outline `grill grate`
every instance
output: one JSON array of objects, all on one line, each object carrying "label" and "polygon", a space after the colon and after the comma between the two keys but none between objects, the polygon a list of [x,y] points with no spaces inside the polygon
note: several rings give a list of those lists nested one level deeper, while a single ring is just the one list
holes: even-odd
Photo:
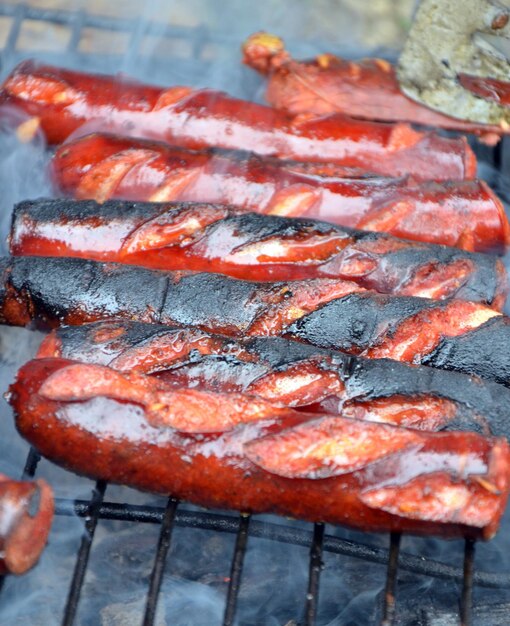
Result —
[{"label": "grill grate", "polygon": [[[142,626],[153,626],[159,594],[174,525],[233,533],[237,533],[232,561],[223,622],[223,626],[232,626],[235,622],[236,605],[241,582],[244,556],[249,536],[257,537],[310,548],[308,585],[302,622],[299,626],[315,626],[323,551],[357,558],[376,563],[387,563],[387,569],[381,626],[390,626],[394,623],[398,569],[445,580],[462,581],[462,593],[460,601],[460,617],[462,626],[472,626],[472,598],[473,584],[491,588],[510,588],[510,575],[474,571],[475,542],[466,539],[463,568],[457,568],[434,560],[400,552],[401,533],[391,533],[389,550],[373,547],[325,534],[324,524],[316,523],[312,532],[268,522],[252,521],[250,515],[241,513],[239,517],[210,513],[186,511],[178,512],[178,501],[170,497],[165,508],[159,507],[121,504],[103,501],[107,485],[104,481],[97,481],[90,501],[62,499],[56,499],[56,514],[66,516],[76,515],[85,518],[85,526],[62,620],[62,626],[73,626],[97,524],[100,519],[160,524],[161,528],[148,589]],[[34,478],[40,455],[32,448],[27,458],[23,478]]]},{"label": "grill grate", "polygon": [[[463,626],[472,625],[472,596],[474,584],[484,587],[510,589],[510,575],[474,570],[475,542],[465,541],[463,569],[400,551],[401,535],[397,533],[390,534],[388,550],[326,534],[324,524],[315,524],[312,532],[286,525],[252,520],[250,516],[242,513],[238,516],[204,512],[179,510],[179,501],[169,497],[166,507],[120,504],[103,500],[108,484],[98,480],[89,501],[56,498],[56,514],[62,516],[77,516],[85,519],[84,532],[78,552],[62,620],[64,626],[74,625],[98,520],[114,520],[135,523],[160,524],[160,531],[147,593],[142,626],[152,626],[155,622],[157,604],[172,538],[172,532],[175,526],[210,530],[236,534],[223,621],[223,626],[234,626],[237,601],[242,578],[244,558],[249,537],[256,537],[292,545],[310,547],[308,585],[304,601],[302,626],[313,626],[316,621],[323,553],[327,552],[387,565],[381,625],[391,626],[395,618],[398,569],[418,575],[461,582],[460,619]],[[131,60],[138,56],[144,34],[148,32],[171,40],[191,42],[190,62],[202,58],[205,44],[211,42],[221,47],[239,43],[227,35],[211,32],[203,27],[184,27],[92,15],[82,11],[51,10],[1,3],[0,16],[12,19],[3,52],[4,57],[15,63],[27,54],[17,48],[23,21],[28,20],[64,26],[69,30],[69,39],[65,49],[53,55],[57,64],[65,52],[71,52],[84,69],[95,65],[102,57],[94,53],[80,53],[79,47],[85,28],[94,28],[110,32],[123,32],[129,34],[127,48]],[[34,477],[40,457],[33,449],[29,452],[24,471],[24,477]],[[483,154],[485,160],[497,167],[503,162],[499,148]],[[44,53],[47,59],[52,60],[52,54]],[[0,592],[4,580],[0,576]]]}]

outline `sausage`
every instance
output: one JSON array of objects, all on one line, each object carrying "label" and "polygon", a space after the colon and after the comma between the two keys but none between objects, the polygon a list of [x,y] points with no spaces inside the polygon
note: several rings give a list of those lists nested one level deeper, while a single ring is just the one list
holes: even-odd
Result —
[{"label": "sausage", "polygon": [[290,117],[269,107],[233,98],[221,92],[206,89],[196,90],[180,86],[166,89],[141,84],[123,77],[87,74],[26,61],[18,66],[4,82],[0,96],[0,102],[17,108],[38,119],[49,143],[61,143],[84,124],[123,134],[157,140],[192,149],[215,147],[256,152],[263,155],[301,161],[332,162],[347,167],[356,167],[390,176],[410,174],[427,179],[455,179],[474,178],[476,171],[476,158],[464,138],[447,138],[431,133],[418,132],[405,124],[382,124],[351,119],[336,115],[311,119],[307,116]]},{"label": "sausage", "polygon": [[[247,215],[229,212],[225,207],[186,205],[165,211],[155,205],[75,203],[48,201],[28,201],[17,206],[14,213],[10,242],[11,252],[16,255],[30,254],[99,259],[173,269],[199,269],[223,271],[230,258],[244,260],[253,249],[252,266],[243,267],[245,277],[253,280],[259,273],[258,256],[265,258],[264,250],[277,249],[277,260],[287,239],[268,238],[269,227],[258,233],[259,243],[242,243],[242,225]],[[248,325],[234,329],[234,333],[263,334],[285,334],[322,346],[377,358],[389,358],[416,363],[430,358],[446,369],[455,369],[488,377],[504,384],[510,384],[510,320],[483,304],[456,300],[436,301],[412,297],[383,296],[363,289],[354,283],[337,281],[336,289],[343,289],[328,302],[317,301],[317,306],[292,323],[275,324],[275,314],[264,320],[264,311],[259,311]],[[297,251],[305,254],[313,250],[324,263],[317,238],[315,250],[303,240],[293,237]],[[330,233],[324,239],[324,247],[335,250],[339,247]],[[455,358],[455,344],[462,341],[465,347],[463,360]],[[298,268],[311,269],[307,257],[296,263]],[[454,340],[448,351],[442,348],[442,341]],[[227,322],[229,311],[223,310],[223,317]],[[295,307],[297,302],[291,298],[288,305]],[[300,230],[290,221],[295,233]],[[193,323],[208,323],[195,319]]]},{"label": "sausage", "polygon": [[[243,62],[268,78],[266,98],[271,105],[292,115],[311,113],[318,115],[343,114],[357,118],[390,122],[406,122],[482,135],[491,141],[508,132],[508,127],[482,124],[454,118],[433,110],[409,98],[401,91],[394,66],[384,59],[372,58],[355,61],[342,59],[330,54],[321,54],[309,61],[295,61],[285,49],[283,42],[279,37],[261,32],[250,36],[243,46]],[[486,92],[492,88],[491,79],[478,79],[485,88],[480,95],[487,97]]]},{"label": "sausage", "polygon": [[211,334],[195,327],[172,327],[128,321],[115,320],[75,326],[61,327],[51,332],[41,344],[37,358],[61,358],[107,366],[122,372],[135,372],[158,377],[175,386],[188,387],[224,393],[247,393],[281,405],[337,414],[341,411],[345,417],[388,423],[425,430],[449,429],[474,431],[509,437],[508,407],[510,402],[510,390],[498,384],[471,376],[420,366],[411,367],[388,359],[372,360],[280,338],[229,338]]},{"label": "sausage", "polygon": [[[510,452],[506,441],[464,432],[430,433],[324,415],[310,415],[264,404],[242,395],[236,397],[169,389],[160,381],[134,374],[122,374],[106,367],[55,359],[38,359],[23,366],[10,390],[18,431],[47,458],[75,472],[153,492],[168,494],[207,507],[230,508],[248,512],[270,512],[304,519],[346,525],[363,530],[408,532],[489,539],[495,534],[508,497]],[[232,419],[222,419],[222,406]]]},{"label": "sausage", "polygon": [[502,308],[506,293],[506,274],[502,262],[492,257],[464,252],[446,247],[399,240],[387,235],[354,230],[312,220],[247,213],[231,207],[206,204],[121,202],[109,201],[101,205],[91,201],[41,200],[20,202],[14,209],[10,238],[10,250],[13,255],[39,255],[77,257],[120,262],[167,270],[215,271],[238,278],[261,281],[318,278],[341,278],[378,292],[441,299],[455,297],[484,302],[497,309]]},{"label": "sausage", "polygon": [[484,181],[417,182],[407,179],[353,179],[323,178],[294,172],[285,167],[268,164],[261,160],[240,159],[221,154],[199,153],[172,148],[163,144],[109,135],[90,135],[65,144],[57,150],[51,164],[52,177],[60,190],[79,199],[94,199],[101,202],[111,198],[163,202],[180,200],[229,204],[258,212],[286,216],[304,216],[324,219],[344,226],[394,234],[398,237],[459,247],[471,251],[503,251],[508,243],[510,228],[502,203]]},{"label": "sausage", "polygon": [[[424,313],[434,305],[422,299],[394,302],[386,296],[370,301],[376,294],[368,294],[365,302],[362,288],[351,282],[324,278],[268,283],[238,280],[218,274],[161,271],[113,263],[102,263],[83,259],[36,257],[12,257],[0,259],[0,323],[22,326],[33,323],[43,328],[116,318],[155,323],[199,326],[208,331],[235,336],[293,334],[304,339],[307,333],[313,339],[317,322],[324,313],[345,306],[350,313],[356,300],[366,309],[366,323],[360,315],[359,322],[350,328],[348,319],[344,330],[339,327],[339,337],[344,333],[345,341],[356,341],[356,335],[370,334],[370,325],[381,318],[390,326],[401,316]],[[486,308],[480,311],[467,304],[469,318],[458,323],[442,321],[442,307],[437,308],[438,329],[445,328],[445,335],[455,336],[469,327],[476,328],[479,321],[487,320],[491,314]],[[457,304],[445,304],[446,310],[456,310]],[[343,304],[334,302],[347,297]],[[413,331],[411,322],[408,333]]]},{"label": "sausage", "polygon": [[20,575],[32,568],[38,560],[46,544],[51,527],[54,511],[54,502],[52,490],[44,480],[40,479],[32,481],[14,480],[0,473],[0,575],[11,574]]}]

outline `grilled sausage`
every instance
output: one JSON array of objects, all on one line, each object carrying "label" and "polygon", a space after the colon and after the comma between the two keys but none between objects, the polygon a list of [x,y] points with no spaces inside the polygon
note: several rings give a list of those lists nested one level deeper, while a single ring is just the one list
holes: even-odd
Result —
[{"label": "grilled sausage", "polygon": [[344,524],[364,530],[491,538],[495,533],[508,496],[510,452],[506,440],[485,438],[475,433],[430,433],[324,415],[310,415],[270,406],[243,396],[226,396],[169,389],[161,381],[133,374],[121,374],[105,367],[52,359],[39,359],[24,365],[11,389],[11,403],[14,408],[18,431],[47,458],[81,474],[173,496],[204,506],[255,512],[272,512],[310,520]]},{"label": "grilled sausage", "polygon": [[445,138],[435,134],[418,132],[405,124],[392,125],[353,120],[337,115],[316,119],[301,116],[294,118],[265,106],[233,98],[221,92],[210,90],[194,90],[188,87],[159,88],[112,76],[93,75],[42,65],[27,61],[18,66],[3,84],[0,101],[20,108],[29,115],[37,117],[49,142],[60,143],[85,123],[91,122],[104,130],[164,141],[172,144],[194,149],[213,147],[253,151],[259,154],[303,161],[326,161],[392,176],[411,174],[426,179],[455,179],[474,178],[476,170],[476,159],[464,138]]},{"label": "grilled sausage", "polygon": [[[435,305],[422,299],[405,299],[393,302],[389,297],[369,295],[365,298],[363,289],[350,282],[333,279],[311,279],[300,281],[261,283],[239,280],[216,274],[156,271],[135,266],[68,258],[26,257],[13,257],[0,259],[0,323],[25,326],[33,321],[43,327],[119,318],[156,323],[199,326],[209,331],[236,336],[247,334],[254,336],[292,334],[304,339],[308,333],[311,338],[317,331],[314,327],[321,316],[344,305],[338,301],[343,298],[348,311],[352,311],[354,302],[366,307],[366,321],[359,315],[359,322],[350,327],[346,317],[344,331],[339,323],[338,336],[354,344],[358,334],[361,346],[364,334],[370,337],[370,325],[382,318],[389,328],[401,317],[415,313],[423,314]],[[454,336],[469,327],[476,328],[480,319],[488,319],[492,313],[486,309],[479,311],[471,305],[466,305],[471,317],[464,321],[438,324],[436,332]],[[446,310],[456,310],[457,304],[445,303]],[[441,321],[441,306],[434,315]]]},{"label": "grilled sausage", "polygon": [[463,252],[449,248],[399,240],[387,235],[352,230],[313,220],[245,213],[234,208],[207,204],[108,202],[100,206],[94,202],[61,200],[24,201],[14,208],[9,249],[13,255],[38,255],[80,257],[141,265],[157,269],[215,271],[239,278],[262,281],[313,278],[342,278],[378,292],[441,299],[453,297],[485,302],[497,310],[503,306],[506,292],[506,276],[502,262],[491,257]]},{"label": "grilled sausage", "polygon": [[[252,255],[253,266],[242,266],[237,273],[252,279],[259,274],[258,257],[279,244],[278,237],[268,238],[269,227],[259,233],[259,243],[242,241],[242,224],[251,216],[229,212],[225,207],[186,205],[166,212],[157,205],[71,203],[50,200],[25,202],[15,208],[11,237],[11,252],[16,255],[24,253],[109,260],[174,269],[199,269],[223,271],[235,265],[236,260],[249,258],[250,248],[258,253]],[[382,357],[417,363],[429,358],[447,369],[460,369],[464,372],[484,375],[510,385],[510,321],[483,304],[456,300],[437,302],[420,298],[385,296],[361,289],[357,284],[338,281],[336,287],[345,290],[333,300],[306,314],[293,325],[277,326],[258,317],[248,326],[236,331],[257,334],[287,332],[290,336],[322,346],[373,357]],[[301,254],[310,252],[305,240],[294,237],[292,242]],[[339,248],[330,231],[324,238],[324,248]],[[295,265],[306,273],[313,268],[306,257]],[[455,344],[464,344],[464,359],[455,359]],[[315,252],[324,264],[327,260],[322,257],[317,237]],[[441,342],[454,339],[448,350],[443,349]],[[286,240],[276,249],[280,261]],[[295,232],[300,230],[291,222]]]},{"label": "grilled sausage", "polygon": [[90,135],[65,144],[57,150],[51,165],[53,177],[61,191],[80,199],[94,199],[101,202],[111,198],[162,202],[179,200],[230,204],[258,212],[279,215],[316,217],[345,226],[390,233],[398,237],[457,247],[472,251],[504,251],[509,239],[510,227],[502,204],[486,183],[480,181],[418,182],[408,180],[323,178],[296,173],[285,167],[223,155],[185,151],[152,142],[109,135]]},{"label": "grilled sausage", "polygon": [[38,560],[46,544],[50,530],[54,511],[54,503],[52,490],[44,480],[40,479],[33,481],[17,481],[0,473],[0,575],[9,574],[23,574],[34,566]]},{"label": "grilled sausage", "polygon": [[37,358],[57,357],[109,366],[123,372],[135,372],[154,375],[176,385],[222,392],[243,392],[290,407],[303,407],[365,420],[389,423],[426,430],[453,429],[470,430],[510,437],[508,410],[510,403],[510,390],[498,384],[475,377],[418,366],[412,367],[386,359],[372,360],[348,355],[281,338],[255,338],[233,339],[210,334],[193,327],[175,328],[159,325],[116,320],[71,327],[62,327],[50,333],[41,345]]},{"label": "grilled sausage", "polygon": [[[294,115],[309,113],[324,115],[339,113],[358,118],[391,122],[401,121],[478,134],[490,141],[509,131],[506,127],[480,124],[450,117],[411,100],[400,89],[394,66],[385,60],[376,58],[357,61],[345,60],[330,54],[322,54],[309,61],[296,61],[286,52],[282,39],[267,33],[255,33],[243,45],[243,62],[269,78],[265,97],[272,106]],[[494,90],[490,79],[478,79],[480,86],[473,87],[467,76],[464,85],[461,76],[461,85],[484,97],[488,97],[487,92]]]}]

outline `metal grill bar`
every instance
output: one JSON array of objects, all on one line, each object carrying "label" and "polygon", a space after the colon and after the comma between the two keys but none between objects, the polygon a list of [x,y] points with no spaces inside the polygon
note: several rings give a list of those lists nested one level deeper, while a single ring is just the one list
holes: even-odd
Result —
[{"label": "metal grill bar", "polygon": [[154,564],[151,576],[144,617],[143,622],[143,626],[152,626],[156,614],[157,604],[166,562],[166,559],[170,545],[173,525],[178,504],[177,499],[169,498],[165,510],[158,542]]},{"label": "metal grill bar", "polygon": [[464,560],[464,573],[460,612],[461,620],[461,626],[472,626],[472,595],[473,589],[474,567],[475,541],[468,539],[465,541]]},{"label": "metal grill bar", "polygon": [[314,626],[316,619],[318,600],[320,576],[323,564],[322,559],[324,536],[324,524],[320,523],[314,524],[313,539],[310,552],[309,577],[305,608],[304,626]]},{"label": "metal grill bar", "polygon": [[396,603],[397,571],[398,571],[400,545],[401,541],[401,533],[394,532],[390,534],[390,545],[384,597],[383,616],[382,626],[391,626],[394,622]]},{"label": "metal grill bar", "polygon": [[[176,38],[188,40],[203,39],[206,33],[208,40],[217,43],[232,43],[237,45],[238,41],[234,35],[216,32],[211,32],[204,27],[190,27],[153,21],[141,21],[137,18],[129,19],[84,13],[82,26],[104,30],[120,32],[135,32],[139,30],[141,22],[144,29],[152,35]],[[4,3],[0,3],[0,16],[11,17],[15,19],[15,30],[11,29],[10,37],[14,38],[14,42],[9,39],[5,48],[9,50],[14,49],[13,43],[15,43],[23,19],[42,21],[65,26],[73,25],[76,15],[73,11],[45,9],[24,5],[16,5]]]},{"label": "metal grill bar", "polygon": [[68,52],[72,52],[76,51],[80,41],[83,27],[85,23],[85,14],[83,10],[78,10],[73,16],[72,23],[71,21],[72,27],[71,37],[67,48]]},{"label": "metal grill bar", "polygon": [[6,44],[6,50],[15,50],[21,27],[22,22],[26,17],[26,7],[22,5],[15,6],[17,7],[12,7],[12,11],[8,13],[3,13],[2,8],[4,8],[0,6],[0,15],[9,15],[13,17],[13,23],[10,30]]},{"label": "metal grill bar", "polygon": [[92,543],[99,516],[100,507],[103,500],[107,485],[106,481],[97,481],[90,503],[88,505],[84,532],[80,546],[69,592],[64,612],[64,617],[62,622],[62,626],[72,626],[74,621],[87,567]]},{"label": "metal grill bar", "polygon": [[[404,571],[440,579],[451,580],[462,583],[464,578],[463,569],[430,559],[403,552],[399,554],[399,568]],[[356,558],[383,565],[388,563],[389,551],[383,548],[375,547],[325,534],[323,546],[324,551],[339,555]],[[107,502],[100,505],[100,519],[160,524],[165,510],[160,507],[112,503]],[[313,538],[312,532],[279,524],[252,520],[250,527],[251,536],[279,542],[307,547],[311,545]],[[238,519],[232,516],[201,512],[180,510],[176,515],[175,524],[180,527],[197,528],[221,532],[236,533],[238,529]],[[510,574],[499,574],[477,570],[473,576],[473,584],[484,587],[510,589]],[[56,514],[61,515],[85,517],[88,503],[82,500],[75,501],[56,498]]]},{"label": "metal grill bar", "polygon": [[41,458],[40,454],[33,448],[31,447],[29,452],[27,458],[23,472],[22,477],[24,479],[28,479],[32,478],[35,474],[38,464]]},{"label": "metal grill bar", "polygon": [[251,515],[245,514],[241,514],[239,523],[231,568],[229,585],[228,588],[226,605],[224,615],[223,626],[232,626],[234,622],[235,614],[240,586],[243,566],[248,536]]}]

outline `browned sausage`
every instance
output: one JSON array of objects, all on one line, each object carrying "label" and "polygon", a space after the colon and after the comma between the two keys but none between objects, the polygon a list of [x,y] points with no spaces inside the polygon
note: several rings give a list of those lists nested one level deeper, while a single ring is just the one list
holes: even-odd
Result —
[{"label": "browned sausage", "polygon": [[430,433],[332,416],[310,415],[276,407],[247,396],[225,396],[196,391],[169,389],[162,381],[134,374],[122,374],[109,368],[54,359],[38,359],[23,366],[10,390],[18,431],[47,458],[78,473],[150,491],[172,495],[208,507],[233,508],[244,511],[277,513],[314,521],[330,522],[373,531],[399,531],[446,536],[493,537],[508,498],[510,453],[506,441],[464,432]]}]

